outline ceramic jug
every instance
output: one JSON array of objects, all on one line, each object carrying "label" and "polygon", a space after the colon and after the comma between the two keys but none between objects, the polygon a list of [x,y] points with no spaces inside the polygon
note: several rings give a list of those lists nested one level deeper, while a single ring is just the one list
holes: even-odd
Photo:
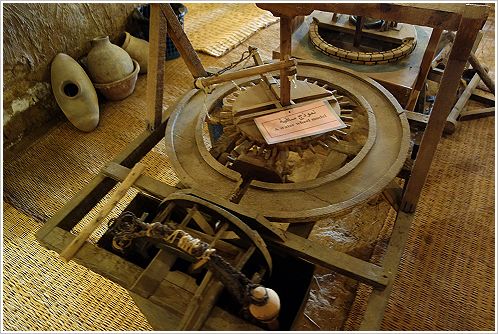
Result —
[{"label": "ceramic jug", "polygon": [[134,65],[130,56],[127,52],[118,46],[111,43],[108,36],[95,38],[91,41],[92,45],[92,48],[87,56],[87,60],[88,70],[91,78],[94,83],[103,84],[111,83],[123,79],[132,73],[134,69]]},{"label": "ceramic jug", "polygon": [[149,43],[142,39],[137,38],[133,36],[127,32],[124,32],[124,37],[122,36],[124,40],[121,47],[130,55],[132,59],[134,59],[139,63],[140,67],[139,74],[147,73],[147,68],[149,52]]},{"label": "ceramic jug", "polygon": [[82,131],[89,132],[95,129],[99,122],[99,108],[97,95],[94,87],[90,79],[82,67],[71,57],[63,53],[58,53],[52,62],[51,67],[51,80],[52,90],[58,104],[70,122],[77,128]]}]

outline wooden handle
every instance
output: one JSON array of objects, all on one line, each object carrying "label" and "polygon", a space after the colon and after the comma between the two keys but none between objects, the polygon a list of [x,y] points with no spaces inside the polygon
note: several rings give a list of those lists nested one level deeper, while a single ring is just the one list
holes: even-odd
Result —
[{"label": "wooden handle", "polygon": [[285,69],[287,70],[297,65],[297,60],[293,59],[288,59],[290,60],[281,61],[269,64],[260,65],[240,70],[239,71],[226,73],[215,76],[209,77],[201,77],[196,79],[194,85],[198,88],[208,87],[212,85],[246,77],[262,74],[277,70]]},{"label": "wooden handle", "polygon": [[81,231],[72,241],[60,254],[60,257],[66,262],[70,261],[79,250],[94,230],[99,226],[101,222],[110,212],[127,192],[133,184],[140,176],[145,168],[145,164],[137,163],[112,195],[108,202],[103,206],[99,212]]}]

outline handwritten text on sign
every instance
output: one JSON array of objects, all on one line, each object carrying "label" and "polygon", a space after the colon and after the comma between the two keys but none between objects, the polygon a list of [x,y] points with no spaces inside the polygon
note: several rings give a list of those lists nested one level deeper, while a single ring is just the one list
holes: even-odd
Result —
[{"label": "handwritten text on sign", "polygon": [[309,104],[285,110],[268,115],[262,116],[254,119],[256,125],[268,144],[273,144],[323,133],[333,130],[341,129],[347,127],[326,101],[318,101]]}]

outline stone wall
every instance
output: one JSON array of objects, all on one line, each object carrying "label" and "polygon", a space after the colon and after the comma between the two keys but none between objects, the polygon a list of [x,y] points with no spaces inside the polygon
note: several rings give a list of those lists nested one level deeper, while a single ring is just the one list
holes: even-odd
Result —
[{"label": "stone wall", "polygon": [[64,52],[77,60],[86,55],[90,48],[90,40],[98,36],[109,35],[111,41],[115,41],[124,28],[128,17],[137,5],[129,3],[121,4],[72,4],[40,3],[34,4],[24,3],[3,4],[3,74],[4,78],[3,95],[3,124],[4,148],[14,144],[31,131],[55,119],[65,117],[57,106],[50,87],[50,64],[56,53]]}]

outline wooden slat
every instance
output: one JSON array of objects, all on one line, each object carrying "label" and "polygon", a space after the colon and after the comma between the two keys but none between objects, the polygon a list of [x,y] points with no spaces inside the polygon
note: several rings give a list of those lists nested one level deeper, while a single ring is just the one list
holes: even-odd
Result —
[{"label": "wooden slat", "polygon": [[490,116],[494,116],[495,114],[495,107],[491,107],[487,108],[477,109],[468,110],[468,109],[464,111],[460,114],[460,116],[459,120],[462,121],[476,118]]},{"label": "wooden slat", "polygon": [[[280,20],[280,60],[282,61],[286,60],[290,57],[291,53],[292,31],[292,18],[288,17],[282,17]],[[290,82],[288,78],[288,71],[285,69],[280,69],[280,102],[282,106],[286,106],[290,105]]]},{"label": "wooden slat", "polygon": [[470,16],[477,19],[485,19],[487,15],[488,7],[483,5],[445,4],[430,4],[426,6],[418,4],[363,3],[359,6],[354,3],[284,3],[275,4],[262,3],[258,3],[257,6],[265,10],[269,10],[276,16],[288,16],[309,15],[314,10],[320,10],[322,11],[379,18],[405,23],[425,26],[449,30],[458,30],[461,15],[465,12]]},{"label": "wooden slat", "polygon": [[[98,174],[82,189],[39,229],[36,235],[37,239],[43,239],[53,228],[57,226],[66,230],[70,230],[111,190],[117,182],[101,174]],[[163,138],[167,120],[152,132],[146,130],[141,134],[111,161],[129,167],[133,166]]]},{"label": "wooden slat", "polygon": [[487,72],[487,71],[481,64],[475,55],[475,54],[471,53],[469,57],[469,61],[472,66],[477,72],[485,84],[493,95],[495,94],[495,85],[494,81],[491,77]]},{"label": "wooden slat", "polygon": [[452,106],[462,74],[471,51],[473,43],[482,24],[481,20],[464,17],[461,22],[454,43],[442,80],[431,115],[422,139],[420,149],[409,180],[406,189],[401,205],[401,210],[408,212],[414,212],[434,155],[448,116]]},{"label": "wooden slat", "polygon": [[151,4],[150,8],[149,39],[149,52],[147,80],[147,109],[146,109],[148,128],[152,130],[159,126],[162,120],[163,97],[164,81],[164,64],[166,48],[166,41],[165,37],[167,32],[167,27],[166,22],[161,12],[158,4]]},{"label": "wooden slat", "polygon": [[67,262],[71,260],[94,231],[96,229],[101,225],[103,220],[114,208],[118,203],[127,193],[134,183],[145,169],[145,164],[137,163],[123,181],[112,194],[95,216],[93,216],[89,222],[85,225],[79,233],[65,249],[60,253],[60,257]]},{"label": "wooden slat", "polygon": [[378,266],[338,251],[320,245],[291,233],[287,233],[287,240],[284,242],[271,239],[266,240],[269,246],[280,248],[288,254],[298,257],[345,275],[378,288],[383,288],[387,283],[389,273],[382,268]]},{"label": "wooden slat", "polygon": [[381,290],[373,290],[369,298],[362,322],[359,329],[360,331],[373,330],[379,330],[384,315],[384,311],[391,293],[394,282],[394,279],[408,238],[410,227],[414,217],[413,214],[410,214],[399,211],[395,223],[386,252],[381,264],[384,269],[391,274],[386,287]]},{"label": "wooden slat", "polygon": [[419,95],[426,80],[428,74],[431,69],[431,64],[434,58],[443,30],[439,28],[435,28],[432,32],[421,62],[420,69],[416,81],[408,99],[405,109],[409,111],[414,111],[415,106]]},{"label": "wooden slat", "polygon": [[[134,184],[134,188],[135,187],[160,199],[163,199],[178,189],[174,187],[161,182],[156,182],[155,178],[145,175],[141,175],[138,179]],[[117,181],[123,181],[131,170],[114,162],[111,162],[105,166],[101,172],[106,176],[112,178]]]},{"label": "wooden slat", "polygon": [[445,133],[451,134],[455,132],[458,121],[457,121],[460,114],[463,109],[467,103],[472,93],[479,83],[480,79],[479,75],[476,73],[459,98],[453,107],[450,113],[447,118],[446,123],[444,130]]},{"label": "wooden slat", "polygon": [[[194,78],[207,76],[208,74],[204,68],[198,56],[183,29],[170,4],[160,4],[160,9],[167,21],[167,27],[169,36],[180,53],[184,61]],[[166,35],[161,35],[164,40]]]}]

